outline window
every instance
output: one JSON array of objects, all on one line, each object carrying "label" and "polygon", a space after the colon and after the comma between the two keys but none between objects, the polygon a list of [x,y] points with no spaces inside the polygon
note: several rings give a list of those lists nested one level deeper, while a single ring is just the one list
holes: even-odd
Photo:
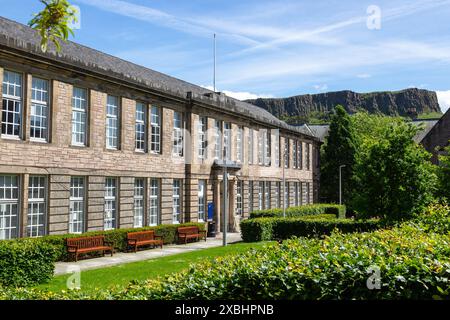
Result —
[{"label": "window", "polygon": [[135,178],[134,187],[134,226],[135,228],[144,226],[144,214],[145,192],[145,183],[143,178]]},{"label": "window", "polygon": [[151,151],[155,153],[160,153],[161,151],[161,119],[160,108],[156,106],[152,106],[151,109]]},{"label": "window", "polygon": [[242,216],[243,214],[243,181],[237,181],[236,190],[236,214]]},{"label": "window", "polygon": [[119,101],[118,97],[107,95],[107,104],[106,127],[106,147],[110,149],[118,149],[119,133]]},{"label": "window", "polygon": [[71,177],[70,186],[70,201],[69,224],[69,233],[82,233],[84,230],[85,195],[85,179],[82,177]]},{"label": "window", "polygon": [[264,163],[266,166],[270,166],[271,164],[271,134],[270,130],[265,130],[263,131],[264,137]]},{"label": "window", "polygon": [[275,206],[276,208],[280,208],[281,206],[281,182],[276,182],[275,199]]},{"label": "window", "polygon": [[174,179],[173,182],[173,224],[177,224],[181,222],[180,217],[181,219],[181,180],[179,179]]},{"label": "window", "polygon": [[297,149],[298,155],[298,168],[302,170],[303,168],[303,143],[300,141],[299,140],[298,147],[298,151]]},{"label": "window", "polygon": [[310,196],[310,182],[307,182],[306,185],[306,204],[310,204],[311,203],[310,198],[311,194]]},{"label": "window", "polygon": [[248,192],[248,210],[250,214],[253,210],[253,190],[253,181],[249,181]]},{"label": "window", "polygon": [[265,208],[263,209],[270,209],[271,207],[271,198],[270,196],[271,182],[266,181],[265,183],[264,181],[264,196]]},{"label": "window", "polygon": [[159,179],[151,179],[150,182],[150,194],[149,215],[149,222],[148,222],[150,226],[154,226],[158,224],[159,222],[159,215],[160,217],[159,210]]},{"label": "window", "polygon": [[253,129],[249,129],[248,149],[248,164],[253,164],[254,158],[254,133]]},{"label": "window", "polygon": [[207,147],[207,140],[206,136],[207,128],[207,118],[205,117],[200,117],[198,123],[198,157],[201,159],[206,159],[207,155],[206,153]]},{"label": "window", "polygon": [[201,222],[205,221],[205,216],[206,208],[205,210],[206,204],[205,198],[206,192],[206,180],[199,180],[198,183],[198,221]]},{"label": "window", "polygon": [[174,117],[173,138],[173,155],[179,156],[183,156],[183,123],[182,114],[179,112],[174,112]]},{"label": "window", "polygon": [[87,141],[86,137],[87,117],[87,106],[88,108],[87,99],[87,90],[81,88],[73,87],[72,100],[72,144],[75,145],[85,146]]},{"label": "window", "polygon": [[108,230],[115,229],[117,225],[117,218],[116,214],[117,202],[117,178],[106,178],[105,183],[105,207],[104,226],[104,230]]},{"label": "window", "polygon": [[45,235],[46,207],[46,178],[42,176],[29,176],[28,197],[28,209],[27,232],[27,237],[39,237]]},{"label": "window", "polygon": [[263,145],[264,147],[263,138],[263,131],[261,130],[259,130],[257,135],[258,141],[257,148],[258,148],[257,152],[258,156],[258,163],[259,165],[263,165],[264,163],[264,154]]},{"label": "window", "polygon": [[287,138],[285,138],[284,155],[284,162],[285,168],[289,168],[289,160],[290,156],[289,151],[289,139]]},{"label": "window", "polygon": [[298,143],[297,141],[293,141],[293,168],[297,168],[298,166],[298,160],[297,147]]},{"label": "window", "polygon": [[303,198],[303,194],[304,190],[303,183],[301,182],[299,182],[299,203],[300,201],[299,205],[304,205],[305,203]]},{"label": "window", "polygon": [[306,156],[305,154],[306,158],[306,170],[310,170],[310,148],[311,146],[308,142],[305,147],[306,147]]},{"label": "window", "polygon": [[299,206],[299,184],[298,182],[294,182],[294,206]]},{"label": "window", "polygon": [[289,207],[289,182],[285,182],[284,195],[284,207],[287,208]]},{"label": "window", "polygon": [[221,121],[217,120],[215,120],[215,126],[214,124],[215,131],[214,129],[215,143],[215,159],[219,160],[222,159],[222,145],[221,128],[222,124]]},{"label": "window", "polygon": [[140,152],[144,152],[146,151],[147,123],[147,118],[146,105],[142,103],[138,102],[137,104],[136,102],[135,125],[135,150]]},{"label": "window", "polygon": [[258,208],[259,210],[263,210],[264,208],[263,196],[264,188],[264,182],[262,181],[260,181],[258,185]]},{"label": "window", "polygon": [[2,126],[1,131],[2,135],[19,138],[21,134],[22,116],[22,76],[21,74],[5,70],[4,73],[2,89]]},{"label": "window", "polygon": [[30,115],[30,138],[36,140],[47,141],[48,135],[48,128],[49,102],[49,81],[42,79],[33,77],[32,80],[31,112]]},{"label": "window", "polygon": [[10,175],[1,175],[0,178],[0,240],[4,240],[16,238],[18,237],[19,218],[19,177]]},{"label": "window", "polygon": [[280,167],[280,141],[279,130],[276,130],[275,139],[274,147],[275,157],[275,165],[276,167]]},{"label": "window", "polygon": [[236,140],[236,157],[238,162],[242,162],[243,160],[243,140],[242,142],[243,136],[243,131],[242,127],[238,127],[237,131]]},{"label": "window", "polygon": [[224,123],[224,160],[231,160],[231,124],[229,123]]}]

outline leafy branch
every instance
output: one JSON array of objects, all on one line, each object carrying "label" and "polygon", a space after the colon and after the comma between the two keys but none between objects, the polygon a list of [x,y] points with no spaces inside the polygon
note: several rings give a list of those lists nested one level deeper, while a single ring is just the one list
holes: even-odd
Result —
[{"label": "leafy branch", "polygon": [[70,3],[66,0],[40,0],[46,7],[40,12],[34,15],[34,18],[29,21],[28,25],[39,32],[41,36],[41,50],[46,53],[49,41],[54,43],[58,52],[61,50],[59,40],[67,41],[69,34],[74,35],[73,31],[69,25],[72,22],[77,22],[77,16],[76,18],[77,9],[70,5]]}]

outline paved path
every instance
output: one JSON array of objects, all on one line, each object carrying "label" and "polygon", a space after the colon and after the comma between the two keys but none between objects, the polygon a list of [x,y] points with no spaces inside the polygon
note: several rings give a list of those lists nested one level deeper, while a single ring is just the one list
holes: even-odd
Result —
[{"label": "paved path", "polygon": [[[113,266],[133,262],[140,261],[172,255],[181,253],[194,251],[209,248],[222,246],[222,237],[220,233],[214,238],[207,238],[207,241],[201,241],[184,245],[166,245],[161,249],[152,249],[140,251],[136,253],[115,253],[112,257],[108,256],[83,260],[76,262],[57,262],[55,268],[55,275],[60,275],[74,272],[76,270],[82,271]],[[228,233],[228,243],[233,243],[242,241],[240,233]]]}]

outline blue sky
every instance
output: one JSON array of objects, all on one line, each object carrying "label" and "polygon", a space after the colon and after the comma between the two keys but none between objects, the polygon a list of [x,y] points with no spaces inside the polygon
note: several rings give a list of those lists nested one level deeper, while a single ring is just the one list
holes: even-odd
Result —
[{"label": "blue sky", "polygon": [[[212,66],[213,32],[217,33],[217,89],[238,98],[267,97],[284,97],[298,94],[315,93],[348,89],[361,92],[404,89],[410,87],[424,88],[437,91],[441,107],[446,110],[450,104],[450,0],[403,1],[399,0],[381,1],[334,1],[196,0],[70,0],[81,10],[81,28],[77,30],[74,41],[190,82],[207,87],[212,85]],[[0,0],[1,15],[26,24],[33,14],[43,8],[38,0]]]}]

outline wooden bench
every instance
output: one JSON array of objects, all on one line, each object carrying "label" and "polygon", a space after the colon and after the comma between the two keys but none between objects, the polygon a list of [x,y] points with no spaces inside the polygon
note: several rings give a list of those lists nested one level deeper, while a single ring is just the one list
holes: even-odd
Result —
[{"label": "wooden bench", "polygon": [[163,247],[163,243],[162,236],[155,235],[155,234],[153,230],[148,230],[150,231],[145,231],[133,232],[127,233],[127,243],[129,247],[134,247],[134,250],[136,253],[139,246],[151,245],[154,247],[158,246]]},{"label": "wooden bench", "polygon": [[85,253],[100,251],[105,255],[105,251],[109,251],[113,256],[113,243],[105,241],[105,236],[92,236],[90,237],[68,238],[67,237],[66,242],[67,249],[69,254],[75,255],[75,261],[78,261],[78,255]]},{"label": "wooden bench", "polygon": [[177,229],[178,235],[178,239],[180,243],[184,241],[185,245],[186,244],[188,239],[194,239],[199,240],[203,238],[206,242],[206,231],[200,230],[199,231],[199,227],[193,226],[191,227],[178,227]]}]

